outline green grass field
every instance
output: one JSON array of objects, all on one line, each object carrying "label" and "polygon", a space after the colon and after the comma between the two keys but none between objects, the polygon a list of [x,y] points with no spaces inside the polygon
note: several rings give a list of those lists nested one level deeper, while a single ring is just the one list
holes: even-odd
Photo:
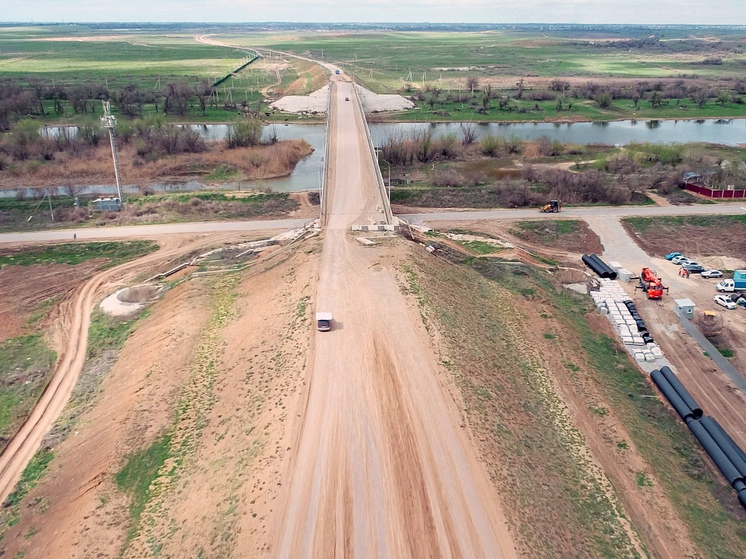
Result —
[{"label": "green grass field", "polygon": [[[537,29],[507,29],[479,32],[436,32],[348,31],[329,33],[292,30],[236,33],[232,28],[195,29],[174,27],[167,32],[135,28],[112,29],[63,26],[0,28],[0,76],[27,85],[35,80],[60,85],[97,84],[116,89],[135,82],[143,91],[153,91],[176,79],[194,85],[205,78],[213,82],[235,69],[247,52],[238,48],[214,46],[197,42],[196,37],[210,30],[214,39],[239,46],[272,48],[338,64],[367,87],[377,92],[399,92],[408,87],[435,87],[443,91],[465,90],[469,75],[499,83],[498,89],[509,94],[519,76],[524,78],[527,89],[546,87],[547,79],[572,77],[598,81],[676,79],[712,84],[715,90],[743,77],[746,59],[739,31],[723,28],[706,30],[707,41],[694,38],[680,29],[646,30],[661,40],[649,46],[629,47],[613,43],[623,38],[640,39],[645,31],[629,29],[584,35],[583,30],[543,32]],[[609,109],[601,109],[592,101],[576,101],[572,109],[557,112],[554,102],[538,102],[539,110],[534,110],[535,101],[513,101],[513,111],[499,111],[495,106],[482,115],[468,106],[447,103],[429,111],[423,102],[419,108],[392,117],[399,120],[471,120],[475,121],[592,120],[671,118],[713,118],[746,116],[746,104],[719,106],[711,99],[702,110],[689,101],[653,110],[645,100],[637,108],[628,100],[617,100]],[[230,94],[235,102],[259,103],[262,89],[276,82],[274,69],[250,66],[218,88],[223,96]],[[308,63],[291,59],[281,73],[280,90],[302,77],[310,90],[320,84],[308,73]],[[221,107],[202,112],[192,109],[184,120],[207,122],[225,121],[229,113]],[[85,119],[65,103],[65,118],[74,123]],[[50,100],[45,120],[58,121]],[[145,115],[155,111],[153,104],[145,104]],[[284,115],[269,118],[294,118]]]},{"label": "green grass field", "polygon": [[[658,78],[697,74],[701,77],[741,77],[745,54],[733,52],[725,56],[721,65],[705,66],[698,63],[712,54],[686,49],[687,44],[670,38],[660,50],[604,48],[583,44],[584,37],[577,35],[570,37],[527,31],[500,30],[491,32],[381,32],[338,34],[302,34],[291,37],[287,34],[218,35],[231,43],[268,47],[336,62],[373,89],[380,91],[399,89],[407,82],[436,84],[444,80],[464,78],[468,75],[497,76],[558,77],[576,76],[634,78]],[[723,31],[722,44],[730,46],[738,43],[741,37]]]}]

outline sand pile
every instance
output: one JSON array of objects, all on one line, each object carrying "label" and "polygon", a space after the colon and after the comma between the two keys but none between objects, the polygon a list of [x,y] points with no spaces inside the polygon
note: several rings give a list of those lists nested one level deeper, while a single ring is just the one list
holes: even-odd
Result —
[{"label": "sand pile", "polygon": [[[285,112],[295,113],[320,114],[326,114],[329,89],[329,84],[306,96],[286,96],[270,104],[271,108]],[[358,92],[366,112],[377,112],[405,110],[413,107],[414,103],[399,95],[379,95],[358,86]]]}]

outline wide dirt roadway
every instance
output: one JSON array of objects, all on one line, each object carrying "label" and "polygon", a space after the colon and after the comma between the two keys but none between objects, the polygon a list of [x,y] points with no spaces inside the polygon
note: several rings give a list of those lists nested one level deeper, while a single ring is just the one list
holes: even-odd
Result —
[{"label": "wide dirt roadway", "polygon": [[391,266],[381,265],[380,253],[358,245],[349,232],[349,225],[382,217],[372,162],[365,149],[362,121],[349,83],[337,82],[333,89],[336,126],[334,132],[331,207],[321,261],[316,310],[333,311],[336,324],[331,332],[317,332],[308,392],[295,455],[282,481],[285,492],[275,512],[275,543],[268,555],[281,558],[340,557],[372,558],[443,557],[493,558],[516,556],[495,493],[461,428],[457,408],[438,382],[438,366],[417,311],[408,306]]}]

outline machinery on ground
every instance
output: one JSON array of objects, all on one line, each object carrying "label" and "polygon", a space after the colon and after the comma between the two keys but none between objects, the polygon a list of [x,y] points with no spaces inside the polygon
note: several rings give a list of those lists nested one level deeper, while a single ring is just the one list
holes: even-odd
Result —
[{"label": "machinery on ground", "polygon": [[657,276],[655,272],[648,267],[643,268],[639,280],[639,284],[635,287],[644,291],[647,295],[648,299],[662,299],[663,295],[663,289],[668,290],[668,288],[663,286],[661,280]]},{"label": "machinery on ground", "polygon": [[557,213],[561,211],[561,202],[558,200],[549,200],[551,201],[540,209],[541,213]]},{"label": "machinery on ground", "polygon": [[718,335],[722,333],[722,318],[716,311],[706,310],[700,312],[697,317],[697,324],[700,330],[704,335],[709,337]]}]

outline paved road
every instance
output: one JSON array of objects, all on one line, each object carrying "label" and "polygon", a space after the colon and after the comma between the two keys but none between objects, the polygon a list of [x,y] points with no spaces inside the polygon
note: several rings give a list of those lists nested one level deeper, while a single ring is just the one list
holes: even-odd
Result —
[{"label": "paved road", "polygon": [[[398,214],[411,223],[420,223],[442,221],[458,221],[504,219],[528,219],[532,218],[561,219],[599,217],[612,217],[684,215],[727,215],[746,214],[746,203],[701,204],[689,206],[627,206],[605,207],[578,207],[566,208],[559,214],[541,214],[535,209],[510,209],[437,211],[413,214]],[[176,234],[292,229],[301,227],[311,220],[307,218],[298,219],[238,221],[192,222],[152,225],[87,228],[46,230],[42,231],[0,234],[0,244],[71,240],[76,233],[78,240],[93,240],[136,237],[157,237],[161,235]]]},{"label": "paved road", "polygon": [[217,233],[221,232],[293,229],[302,227],[312,219],[296,219],[239,221],[197,222],[132,226],[118,226],[91,228],[61,229],[15,233],[6,233],[0,234],[0,244],[19,243],[26,243],[73,240],[75,234],[78,241],[138,237],[157,238],[162,235],[200,233]]},{"label": "paved road", "polygon": [[485,210],[435,211],[424,213],[398,215],[411,223],[420,223],[440,221],[458,221],[504,219],[524,219],[537,218],[560,219],[596,217],[612,217],[616,218],[638,216],[642,217],[651,216],[682,215],[723,215],[746,214],[746,201],[738,203],[700,204],[688,206],[631,206],[571,207],[563,209],[560,214],[542,214],[536,209],[505,209]]}]

